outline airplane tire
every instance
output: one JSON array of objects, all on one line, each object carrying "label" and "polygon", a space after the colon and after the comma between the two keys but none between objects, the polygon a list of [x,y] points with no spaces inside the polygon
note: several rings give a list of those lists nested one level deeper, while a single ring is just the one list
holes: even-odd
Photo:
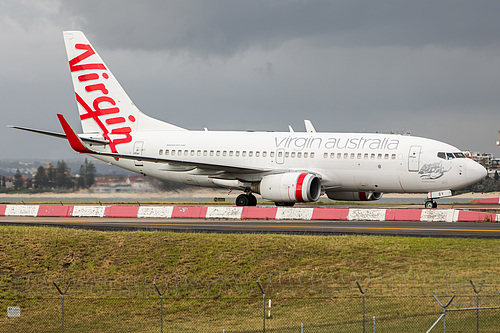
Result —
[{"label": "airplane tire", "polygon": [[257,199],[253,194],[249,194],[248,196],[249,198],[249,202],[248,206],[257,206]]},{"label": "airplane tire", "polygon": [[431,200],[425,202],[425,208],[437,208],[437,203],[434,201],[429,201]]},{"label": "airplane tire", "polygon": [[249,206],[250,200],[249,196],[245,194],[240,194],[236,199],[236,206]]}]

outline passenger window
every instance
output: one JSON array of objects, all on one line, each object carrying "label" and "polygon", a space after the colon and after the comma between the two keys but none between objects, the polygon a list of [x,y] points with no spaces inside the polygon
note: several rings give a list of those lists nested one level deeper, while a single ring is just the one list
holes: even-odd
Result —
[{"label": "passenger window", "polygon": [[328,158],[328,153],[324,153],[324,158]]},{"label": "passenger window", "polygon": [[169,155],[169,150],[165,150],[165,155]]},{"label": "passenger window", "polygon": [[259,157],[260,156],[260,152],[258,150],[255,154],[256,157]]},{"label": "passenger window", "polygon": [[369,158],[369,154],[367,153],[364,154],[364,159],[368,159]]},{"label": "passenger window", "polygon": [[375,155],[373,152],[371,155],[371,159],[375,159]]},{"label": "passenger window", "polygon": [[354,159],[355,158],[355,154],[353,153],[351,153],[351,159]]},{"label": "passenger window", "polygon": [[236,153],[236,157],[239,157],[240,155],[240,151],[236,151],[235,155]]},{"label": "passenger window", "polygon": [[315,154],[316,153],[312,152],[310,154],[310,158],[314,158]]},{"label": "passenger window", "polygon": [[344,159],[348,159],[348,153],[344,153]]},{"label": "passenger window", "polygon": [[307,158],[308,157],[308,153],[306,152],[303,153],[304,158]]},{"label": "passenger window", "polygon": [[242,157],[246,157],[246,151],[242,151]]},{"label": "passenger window", "polygon": [[330,158],[333,158],[331,159],[335,158],[335,153],[331,153],[330,156]]},{"label": "passenger window", "polygon": [[362,155],[361,153],[358,153],[357,156],[358,159],[361,159]]},{"label": "passenger window", "polygon": [[391,157],[392,160],[395,160],[396,158],[396,154],[392,154]]},{"label": "passenger window", "polygon": [[210,156],[214,156],[214,152],[212,149],[210,152]]},{"label": "passenger window", "polygon": [[216,151],[216,156],[220,156],[220,151]]},{"label": "passenger window", "polygon": [[194,156],[195,155],[195,151],[193,150],[191,150],[191,156]]},{"label": "passenger window", "polygon": [[198,150],[197,152],[197,156],[201,156],[201,150]]},{"label": "passenger window", "polygon": [[282,157],[283,155],[284,154],[280,151],[278,154],[278,157]]},{"label": "passenger window", "polygon": [[175,150],[172,150],[172,156],[176,155],[175,154]]},{"label": "passenger window", "polygon": [[209,151],[205,150],[203,152],[203,156],[207,156],[208,152]]},{"label": "passenger window", "polygon": [[382,159],[382,154],[378,154],[377,157],[378,159]]},{"label": "passenger window", "polygon": [[159,151],[159,155],[163,155],[163,151],[161,148]]},{"label": "passenger window", "polygon": [[301,158],[302,157],[302,153],[300,152],[298,152],[297,155],[298,158]]},{"label": "passenger window", "polygon": [[270,152],[270,157],[274,157],[275,156],[275,152]]},{"label": "passenger window", "polygon": [[342,154],[340,153],[338,153],[337,156],[338,159],[341,159]]},{"label": "passenger window", "polygon": [[232,157],[233,155],[233,151],[229,151],[229,156]]},{"label": "passenger window", "polygon": [[227,156],[227,151],[223,151],[223,156]]},{"label": "passenger window", "polygon": [[262,153],[262,157],[266,157],[267,156],[267,152],[265,151],[263,152]]},{"label": "passenger window", "polygon": [[186,150],[184,152],[184,156],[188,156],[189,152],[190,151]]},{"label": "passenger window", "polygon": [[253,155],[253,151],[249,151],[249,157],[252,157]]},{"label": "passenger window", "polygon": [[289,156],[289,152],[285,152],[285,157],[288,158]]},{"label": "passenger window", "polygon": [[385,159],[389,159],[389,154],[385,154],[384,157]]}]

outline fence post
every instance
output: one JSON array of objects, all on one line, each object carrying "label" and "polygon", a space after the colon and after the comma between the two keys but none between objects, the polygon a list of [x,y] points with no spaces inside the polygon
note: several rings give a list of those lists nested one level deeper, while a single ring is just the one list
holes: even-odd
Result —
[{"label": "fence post", "polygon": [[157,292],[160,297],[160,303],[161,321],[161,333],[163,333],[163,304],[162,300],[163,296],[165,293],[167,288],[166,287],[162,294],[154,281],[153,284]]},{"label": "fence post", "polygon": [[359,289],[362,294],[363,308],[363,333],[365,333],[365,294],[371,282],[371,280],[369,280],[368,285],[367,283],[366,287],[364,291],[357,280],[356,279],[356,283]]},{"label": "fence post", "polygon": [[484,284],[485,280],[483,280],[478,290],[471,279],[470,281],[470,285],[471,284],[474,291],[476,295],[476,332],[478,333],[479,331],[479,294]]},{"label": "fence post", "polygon": [[[450,305],[452,301],[455,297],[456,295],[454,294],[451,298],[446,305],[443,305],[436,296],[437,295],[433,294],[434,297],[439,304],[443,309],[443,313],[441,317],[443,318],[443,332],[445,333],[446,331],[446,308]],[[428,333],[430,331],[429,329]],[[437,324],[437,321],[436,322]],[[432,330],[432,327],[431,328]]]},{"label": "fence post", "polygon": [[260,281],[257,281],[257,283],[260,289],[263,296],[263,333],[265,333],[265,293],[260,283]]},{"label": "fence post", "polygon": [[53,282],[54,285],[60,294],[61,295],[62,305],[62,332],[64,333],[65,329],[64,320],[64,295],[66,294],[67,290],[69,287],[69,282],[64,291],[65,292],[61,291],[61,290],[55,282]]}]

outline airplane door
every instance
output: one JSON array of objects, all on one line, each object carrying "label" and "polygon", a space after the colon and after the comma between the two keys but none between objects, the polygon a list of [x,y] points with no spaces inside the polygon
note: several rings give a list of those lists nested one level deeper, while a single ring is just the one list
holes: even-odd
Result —
[{"label": "airplane door", "polygon": [[[142,156],[144,143],[143,141],[136,141],[134,144],[133,155],[137,155]],[[135,166],[143,166],[143,161],[141,161],[135,160]]]},{"label": "airplane door", "polygon": [[285,153],[284,149],[282,148],[280,148],[276,150],[276,163],[278,164],[282,164],[284,163]]},{"label": "airplane door", "polygon": [[421,146],[411,146],[409,151],[408,160],[408,170],[412,172],[418,172],[420,168],[420,160]]}]

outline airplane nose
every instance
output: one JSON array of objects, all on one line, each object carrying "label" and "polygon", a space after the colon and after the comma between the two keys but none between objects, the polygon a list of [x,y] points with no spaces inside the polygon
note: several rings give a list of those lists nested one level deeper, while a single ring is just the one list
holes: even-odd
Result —
[{"label": "airplane nose", "polygon": [[470,184],[472,184],[476,182],[485,178],[487,174],[487,170],[481,165],[473,160],[469,160],[467,166],[466,176],[467,180]]}]

